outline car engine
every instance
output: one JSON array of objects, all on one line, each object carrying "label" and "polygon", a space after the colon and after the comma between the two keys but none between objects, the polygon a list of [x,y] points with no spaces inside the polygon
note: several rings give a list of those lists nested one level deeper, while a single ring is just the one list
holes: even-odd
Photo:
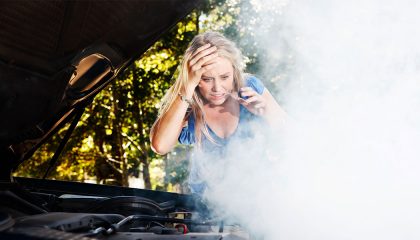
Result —
[{"label": "car engine", "polygon": [[112,186],[104,186],[92,184],[35,179],[17,178],[15,182],[9,183],[4,182],[0,183],[0,239],[107,239],[111,240],[124,239],[142,240],[161,239],[250,239],[249,234],[238,226],[225,224],[223,220],[211,218],[208,208],[198,198],[188,195]]}]

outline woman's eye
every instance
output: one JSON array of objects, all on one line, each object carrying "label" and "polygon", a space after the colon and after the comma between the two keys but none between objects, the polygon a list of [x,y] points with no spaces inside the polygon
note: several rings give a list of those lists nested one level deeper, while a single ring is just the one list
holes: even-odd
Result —
[{"label": "woman's eye", "polygon": [[206,82],[209,82],[213,79],[209,78],[202,78],[202,80]]},{"label": "woman's eye", "polygon": [[229,78],[229,76],[223,76],[222,79],[225,80]]}]

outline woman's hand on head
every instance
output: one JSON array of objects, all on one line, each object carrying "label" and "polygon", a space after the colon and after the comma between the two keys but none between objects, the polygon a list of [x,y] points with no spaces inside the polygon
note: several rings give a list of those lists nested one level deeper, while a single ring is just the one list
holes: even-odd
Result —
[{"label": "woman's hand on head", "polygon": [[239,103],[243,105],[247,110],[256,115],[264,115],[266,109],[267,103],[266,99],[261,95],[256,92],[255,90],[250,87],[244,87],[240,89],[240,98],[238,98]]},{"label": "woman's hand on head", "polygon": [[189,84],[187,87],[187,91],[193,92],[199,83],[201,79],[203,73],[211,69],[215,65],[215,60],[218,56],[217,49],[215,46],[211,46],[210,44],[206,44],[197,49],[191,56],[188,62],[188,70]]}]

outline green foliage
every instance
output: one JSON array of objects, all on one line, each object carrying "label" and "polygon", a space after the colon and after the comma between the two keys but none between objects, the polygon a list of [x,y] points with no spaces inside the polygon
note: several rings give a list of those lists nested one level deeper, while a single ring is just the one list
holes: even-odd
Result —
[{"label": "green foliage", "polygon": [[[123,185],[127,186],[129,177],[142,177],[147,188],[183,192],[187,191],[184,184],[188,174],[188,156],[190,148],[186,146],[177,146],[172,152],[165,156],[157,156],[151,149],[149,141],[149,133],[157,115],[159,102],[174,80],[176,71],[182,56],[189,43],[197,33],[212,30],[223,32],[227,36],[236,42],[246,56],[247,69],[252,73],[257,73],[261,67],[261,56],[252,37],[252,33],[247,32],[248,21],[252,21],[252,7],[249,1],[229,0],[209,0],[202,8],[193,12],[180,22],[152,46],[142,57],[129,67],[114,81],[96,96],[92,104],[88,106],[82,118],[52,171],[49,176],[54,179],[78,181],[95,181],[99,183]],[[46,170],[49,162],[65,133],[67,127],[64,127],[36,152],[31,160],[22,165],[15,175],[40,178]]]},{"label": "green foliage", "polygon": [[[152,161],[162,161],[162,157],[156,156],[150,148],[149,139],[150,129],[156,118],[158,110],[157,105],[173,81],[173,75],[188,44],[197,33],[197,12],[193,12],[178,24],[168,33],[158,41],[137,61],[119,76],[115,81],[96,96],[93,102],[86,110],[55,166],[49,175],[53,179],[80,181],[94,181],[107,184],[127,185],[128,177],[143,177],[146,188],[163,185],[152,180],[163,182],[164,176],[150,178],[149,168]],[[38,178],[42,177],[48,167],[49,161],[57,148],[67,129],[69,124],[55,135],[35,153],[31,160],[20,166],[15,175]]]}]

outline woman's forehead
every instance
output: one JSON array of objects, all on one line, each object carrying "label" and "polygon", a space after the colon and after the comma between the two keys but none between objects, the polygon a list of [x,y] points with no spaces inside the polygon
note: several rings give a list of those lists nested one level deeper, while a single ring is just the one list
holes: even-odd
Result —
[{"label": "woman's forehead", "polygon": [[203,73],[203,76],[208,76],[208,77],[224,75],[232,73],[233,71],[232,63],[227,59],[222,57],[217,57],[215,60],[215,62],[213,68]]}]

